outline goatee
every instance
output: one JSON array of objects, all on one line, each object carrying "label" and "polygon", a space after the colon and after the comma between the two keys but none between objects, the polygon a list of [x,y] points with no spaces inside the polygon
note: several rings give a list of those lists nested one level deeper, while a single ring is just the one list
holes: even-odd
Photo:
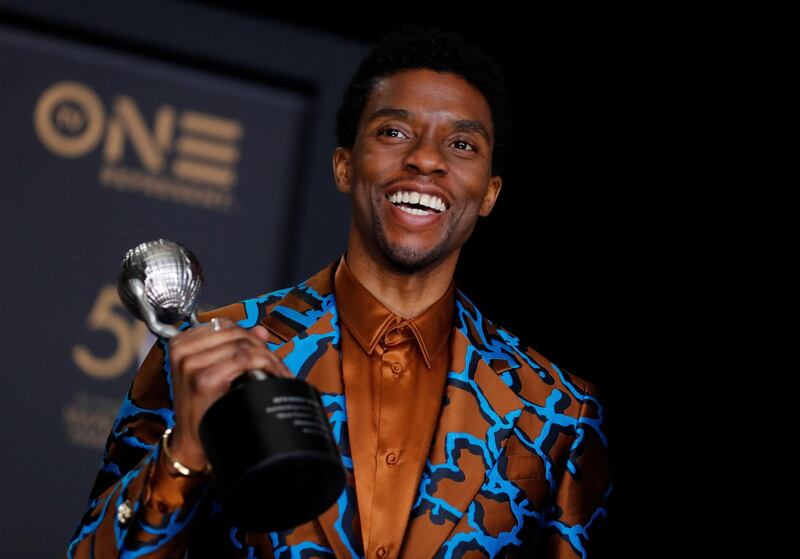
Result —
[{"label": "goatee", "polygon": [[373,220],[373,236],[381,253],[392,267],[398,272],[405,275],[412,275],[428,268],[441,258],[444,252],[445,246],[444,240],[427,251],[423,251],[400,246],[392,246],[390,245],[378,220]]}]

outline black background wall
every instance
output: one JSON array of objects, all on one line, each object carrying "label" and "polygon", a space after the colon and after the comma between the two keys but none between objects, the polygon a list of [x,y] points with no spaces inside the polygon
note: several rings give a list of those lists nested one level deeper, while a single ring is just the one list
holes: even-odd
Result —
[{"label": "black background wall", "polygon": [[[614,482],[611,514],[613,557],[643,557],[670,552],[684,556],[716,556],[751,543],[761,556],[790,556],[797,547],[797,436],[798,354],[797,105],[796,12],[779,16],[787,24],[770,28],[757,16],[673,6],[531,6],[526,12],[460,4],[437,10],[404,4],[372,13],[344,9],[254,8],[244,2],[169,3],[189,21],[206,22],[211,15],[287,24],[301,31],[351,41],[355,53],[401,22],[429,23],[460,31],[492,53],[505,68],[512,92],[514,147],[499,203],[463,251],[456,281],[496,323],[504,325],[553,361],[599,385],[607,406]],[[48,1],[35,8],[14,2],[0,2],[6,21],[58,35],[100,27],[111,8],[85,2],[64,14]],[[330,246],[320,249],[307,242],[281,278],[292,282],[319,268],[338,243],[344,246],[344,213],[332,220]],[[150,2],[138,10],[147,29],[133,35],[98,33],[93,41],[117,41],[133,52],[159,53],[148,37],[165,33]],[[222,27],[216,40],[225,56],[245,49]],[[228,67],[211,47],[204,63]],[[68,534],[54,532],[52,539],[66,543]],[[74,504],[76,524],[84,503]]]}]

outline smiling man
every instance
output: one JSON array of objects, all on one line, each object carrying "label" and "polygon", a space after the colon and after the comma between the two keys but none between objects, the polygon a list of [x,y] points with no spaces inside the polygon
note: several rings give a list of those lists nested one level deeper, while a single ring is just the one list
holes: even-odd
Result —
[{"label": "smiling man", "polygon": [[[160,339],[138,371],[109,441],[88,509],[69,546],[69,557],[176,557],[188,549],[190,557],[337,557],[341,558],[518,557],[604,557],[607,503],[611,488],[603,410],[592,384],[560,369],[508,331],[490,322],[453,283],[459,254],[480,217],[489,216],[502,188],[502,159],[510,131],[507,98],[500,70],[490,58],[452,33],[410,27],[390,34],[365,58],[347,89],[337,117],[337,142],[332,165],[337,188],[351,198],[351,225],[345,253],[304,282],[209,312],[201,319],[220,318],[219,327],[189,328],[168,341]],[[323,395],[347,476],[346,488],[333,506],[313,521],[283,532],[251,533],[226,520],[205,470],[206,457],[198,437],[198,423],[208,406],[228,390],[231,380],[251,368],[311,382]],[[307,349],[309,336],[317,341],[313,352]],[[281,507],[264,495],[264,506]]]},{"label": "smiling man", "polygon": [[426,69],[406,69],[376,80],[358,123],[357,133],[350,148],[338,146],[334,153],[334,172],[339,190],[352,196],[352,214],[346,261],[351,269],[368,290],[390,310],[401,316],[414,318],[444,294],[452,280],[461,247],[471,235],[478,217],[489,215],[502,186],[501,177],[492,174],[493,125],[490,107],[481,92],[459,75]]}]

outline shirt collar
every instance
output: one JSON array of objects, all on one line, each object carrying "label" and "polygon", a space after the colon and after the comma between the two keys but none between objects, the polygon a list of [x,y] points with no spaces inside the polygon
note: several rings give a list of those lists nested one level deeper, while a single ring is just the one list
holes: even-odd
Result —
[{"label": "shirt collar", "polygon": [[353,274],[346,262],[345,255],[342,255],[334,276],[334,291],[339,317],[365,352],[370,355],[388,329],[407,323],[416,339],[428,369],[449,338],[453,320],[455,283],[452,279],[446,292],[434,303],[418,316],[410,319],[404,319],[388,309],[363,286]]}]

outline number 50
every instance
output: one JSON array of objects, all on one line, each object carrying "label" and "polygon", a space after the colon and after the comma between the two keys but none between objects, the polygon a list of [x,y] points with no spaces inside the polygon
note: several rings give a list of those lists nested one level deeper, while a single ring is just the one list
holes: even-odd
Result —
[{"label": "number 50", "polygon": [[125,373],[130,367],[138,352],[139,347],[147,332],[146,324],[137,320],[127,319],[114,311],[121,309],[126,317],[128,313],[117,294],[116,286],[112,284],[104,284],[101,289],[87,318],[87,325],[91,331],[104,330],[111,334],[116,340],[116,350],[108,357],[104,358],[93,355],[90,350],[81,344],[74,346],[72,352],[72,356],[75,363],[86,375],[101,379],[109,379],[117,377]]}]

